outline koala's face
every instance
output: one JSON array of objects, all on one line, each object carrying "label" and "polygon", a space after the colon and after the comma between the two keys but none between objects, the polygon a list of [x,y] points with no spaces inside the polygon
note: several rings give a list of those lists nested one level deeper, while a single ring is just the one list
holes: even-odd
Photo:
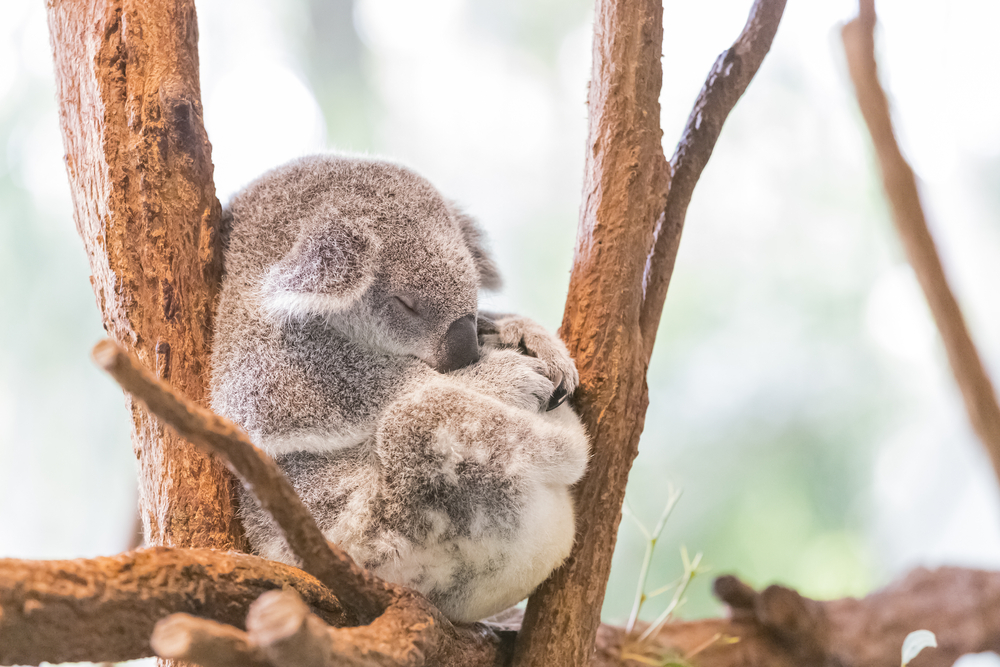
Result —
[{"label": "koala's face", "polygon": [[[388,354],[416,356],[444,373],[478,360],[476,328],[477,298],[479,287],[494,288],[499,280],[473,223],[454,208],[425,180],[400,166],[380,162],[333,157],[315,157],[293,163],[262,178],[262,185],[283,176],[282,212],[270,222],[276,229],[259,229],[254,248],[270,243],[279,249],[262,261],[261,304],[270,317],[288,326],[296,320],[321,316],[352,339]],[[253,202],[255,183],[233,204],[234,215],[239,215],[241,206],[254,214],[267,205]]]},{"label": "koala's face", "polygon": [[373,346],[394,353],[416,356],[442,372],[453,371],[477,360],[479,352],[476,330],[477,296],[479,280],[468,250],[463,247],[443,247],[426,239],[397,239],[395,243],[383,244],[382,252],[385,262],[381,264],[372,285],[363,296],[355,318],[347,319],[358,323],[354,328],[354,334],[370,333]]}]

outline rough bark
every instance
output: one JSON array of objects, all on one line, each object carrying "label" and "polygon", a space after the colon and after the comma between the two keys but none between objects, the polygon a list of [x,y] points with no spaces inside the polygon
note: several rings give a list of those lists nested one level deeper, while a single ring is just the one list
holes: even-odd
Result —
[{"label": "rough bark", "polygon": [[0,559],[0,664],[38,664],[42,662],[117,661],[153,655],[148,641],[156,623],[169,613],[180,612],[202,616],[242,628],[250,605],[265,591],[289,587],[297,591],[313,611],[329,623],[340,626],[351,619],[333,593],[316,579],[296,568],[243,554],[213,550],[154,547],[105,558],[56,561]]},{"label": "rough bark", "polygon": [[[197,47],[198,34],[193,0],[51,0],[47,6],[56,72],[57,94],[76,224],[90,258],[91,280],[108,334],[134,352],[159,375],[197,402],[206,396],[212,315],[221,273],[219,234],[220,209],[212,179],[211,149],[202,122]],[[221,465],[192,449],[126,398],[133,420],[133,443],[139,462],[139,497],[147,544],[222,548],[239,546],[239,533],[232,506],[232,478]]]},{"label": "rough bark", "polygon": [[[323,664],[434,665],[492,667],[512,664],[513,630],[474,624],[459,626],[437,625],[433,615],[421,618],[415,607],[403,604],[371,626],[337,629],[348,618],[337,599],[315,579],[292,567],[242,554],[202,550],[152,548],[110,558],[70,561],[0,560],[0,664],[37,664],[43,661],[120,661],[152,655],[149,638],[155,624],[166,655],[193,660],[208,667],[238,664],[277,665],[262,647],[276,645],[292,650],[284,640],[312,618],[311,637],[326,635],[329,649],[342,661]],[[867,597],[820,602],[801,597],[793,591],[775,585],[758,593],[731,577],[720,578],[716,591],[732,608],[732,618],[668,624],[652,640],[638,644],[620,628],[603,625],[599,627],[595,667],[618,667],[681,658],[700,667],[790,667],[806,664],[845,667],[896,666],[904,635],[915,629],[929,629],[936,633],[940,647],[923,652],[913,667],[945,667],[965,653],[1000,650],[1000,573],[952,568],[917,570],[900,581]],[[294,589],[308,605],[309,613],[274,617],[255,621],[269,639],[256,632],[247,614],[258,594],[273,596],[282,589]]]},{"label": "rough bark", "polygon": [[666,202],[669,174],[661,145],[659,96],[662,80],[662,6],[660,0],[630,2],[596,1],[592,75],[589,92],[590,128],[586,152],[583,198],[574,262],[561,332],[580,372],[580,385],[573,402],[591,437],[591,457],[586,475],[576,490],[577,513],[588,520],[578,522],[576,542],[568,560],[531,596],[518,640],[515,665],[547,667],[587,665],[591,660],[629,470],[635,456],[648,402],[645,378],[647,368],[639,326],[644,261],[652,245],[652,229]]},{"label": "rough bark", "polygon": [[658,0],[636,2],[596,1],[592,75],[589,94],[590,126],[585,166],[584,194],[574,262],[561,333],[579,368],[581,381],[573,401],[592,438],[592,453],[587,473],[576,489],[577,512],[588,519],[579,523],[571,557],[532,595],[518,640],[516,665],[547,667],[586,665],[591,658],[619,523],[628,473],[636,455],[648,401],[646,374],[690,196],[720,133],[722,124],[758,69],[771,44],[784,8],[785,0],[756,0],[745,28],[735,44],[718,58],[698,99],[671,165],[666,164],[661,145],[659,93],[661,88],[662,6]]},{"label": "rough bark", "polygon": [[872,138],[893,220],[909,261],[915,272],[943,341],[950,366],[960,389],[971,424],[984,445],[991,460],[996,477],[1000,481],[1000,409],[994,389],[966,325],[960,308],[947,280],[922,207],[914,173],[900,151],[893,129],[888,101],[879,82],[874,50],[874,30],[876,18],[873,0],[862,0],[858,17],[843,27],[842,35],[850,73],[864,119]]},{"label": "rough bark", "polygon": [[158,656],[186,661],[207,667],[268,667],[269,663],[262,649],[252,644],[246,633],[232,626],[183,613],[176,613],[156,623],[149,643]]}]

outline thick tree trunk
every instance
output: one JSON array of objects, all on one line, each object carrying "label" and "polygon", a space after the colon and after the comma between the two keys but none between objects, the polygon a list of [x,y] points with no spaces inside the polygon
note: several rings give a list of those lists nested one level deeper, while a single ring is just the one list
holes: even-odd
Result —
[{"label": "thick tree trunk", "polygon": [[[220,212],[212,178],[211,148],[202,123],[197,47],[198,34],[193,0],[51,0],[47,7],[55,64],[57,89],[75,219],[90,260],[93,286],[108,335],[128,347],[161,377],[198,402],[206,397],[212,316],[221,275]],[[139,498],[147,544],[228,549],[241,544],[232,501],[232,478],[223,466],[168,432],[127,395],[133,421],[133,444],[139,463]]]}]

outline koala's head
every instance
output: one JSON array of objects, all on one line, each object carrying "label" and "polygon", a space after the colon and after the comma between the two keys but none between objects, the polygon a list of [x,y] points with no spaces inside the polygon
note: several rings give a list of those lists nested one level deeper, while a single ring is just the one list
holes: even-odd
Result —
[{"label": "koala's head", "polygon": [[355,341],[389,354],[416,356],[444,373],[478,360],[476,322],[478,289],[497,289],[500,277],[482,242],[482,236],[472,220],[444,198],[424,179],[399,165],[375,160],[337,156],[317,156],[298,160],[266,174],[236,197],[230,207],[235,221],[226,260],[229,278],[242,271],[249,288],[259,288],[258,301],[266,316],[282,326],[293,326],[298,321],[319,317]]}]

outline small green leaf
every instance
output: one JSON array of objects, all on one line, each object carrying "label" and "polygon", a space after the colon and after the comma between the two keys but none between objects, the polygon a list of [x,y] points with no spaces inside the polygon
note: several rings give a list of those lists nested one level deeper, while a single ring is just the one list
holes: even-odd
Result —
[{"label": "small green leaf", "polygon": [[931,647],[937,647],[937,643],[936,638],[933,632],[926,630],[917,630],[909,634],[905,639],[902,646],[902,667],[904,667],[918,655],[924,648]]}]

